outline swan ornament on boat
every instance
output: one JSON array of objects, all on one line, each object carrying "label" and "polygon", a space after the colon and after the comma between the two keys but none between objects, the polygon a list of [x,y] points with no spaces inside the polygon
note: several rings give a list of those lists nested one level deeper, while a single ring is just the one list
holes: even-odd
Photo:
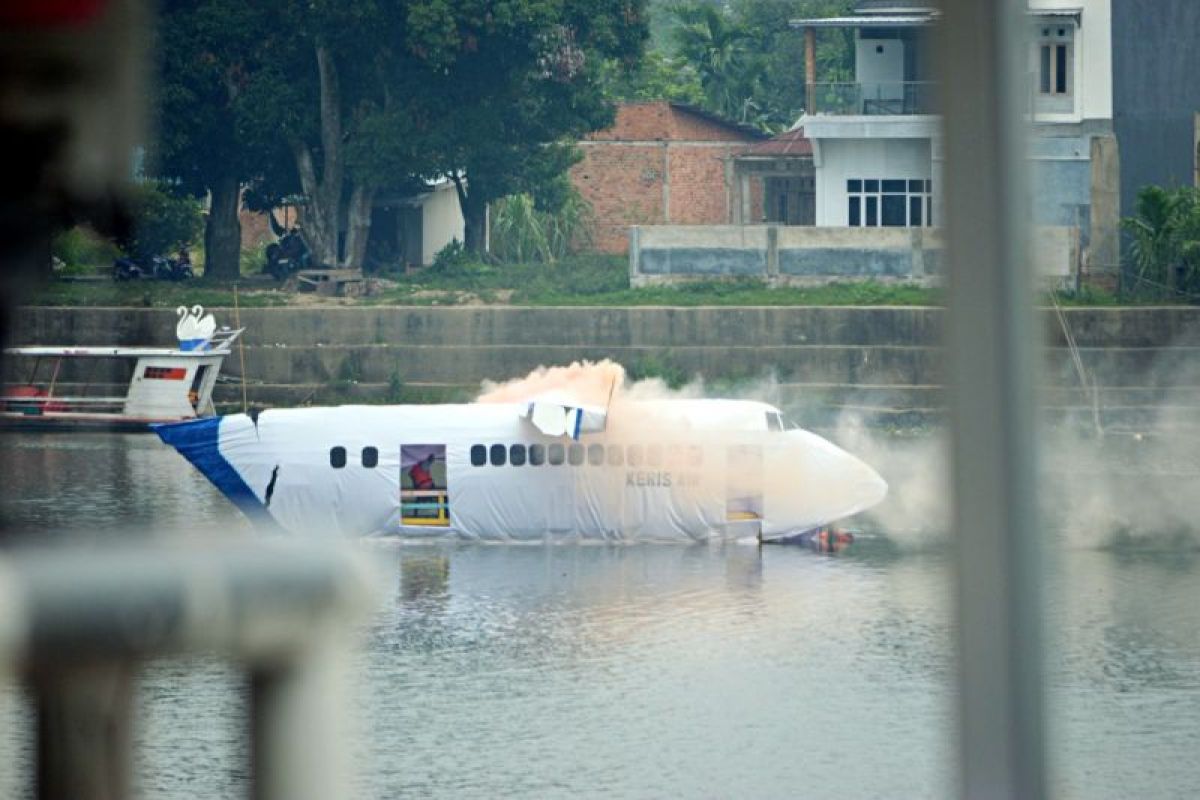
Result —
[{"label": "swan ornament on boat", "polygon": [[211,313],[204,315],[204,308],[200,305],[194,305],[190,310],[185,306],[179,306],[176,310],[179,320],[176,329],[176,334],[180,344],[180,349],[186,351],[201,349],[209,342],[217,328],[215,319]]}]

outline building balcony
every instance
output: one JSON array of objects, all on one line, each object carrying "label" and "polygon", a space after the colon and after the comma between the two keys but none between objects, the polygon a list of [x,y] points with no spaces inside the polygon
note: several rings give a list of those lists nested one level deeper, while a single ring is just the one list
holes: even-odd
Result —
[{"label": "building balcony", "polygon": [[809,113],[846,116],[870,116],[929,115],[937,113],[935,98],[936,82],[862,82],[814,83],[813,107]]}]

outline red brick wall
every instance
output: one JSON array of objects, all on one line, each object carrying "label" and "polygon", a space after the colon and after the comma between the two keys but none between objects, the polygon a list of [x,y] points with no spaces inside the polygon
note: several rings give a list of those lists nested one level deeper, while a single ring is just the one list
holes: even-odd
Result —
[{"label": "red brick wall", "polygon": [[628,226],[636,224],[655,224],[663,222],[663,195],[664,145],[596,145],[583,148],[584,159],[572,168],[570,175],[575,187],[592,206],[595,219],[594,248],[604,252],[620,253],[626,250],[628,243]]},{"label": "red brick wall", "polygon": [[725,224],[729,222],[729,193],[726,186],[724,159],[730,155],[731,147],[693,146],[675,144],[669,147],[670,159],[669,179],[670,183],[669,215],[671,224]]},{"label": "red brick wall", "polygon": [[[594,246],[600,251],[618,253],[628,250],[628,226],[636,224],[724,224],[731,220],[723,159],[747,147],[754,139],[735,128],[716,123],[664,102],[624,104],[618,110],[615,126],[592,135],[581,147],[585,158],[570,171],[571,180],[583,197],[591,203],[595,218]],[[664,213],[664,180],[668,180],[669,220]],[[721,147],[695,142],[724,143]]]}]

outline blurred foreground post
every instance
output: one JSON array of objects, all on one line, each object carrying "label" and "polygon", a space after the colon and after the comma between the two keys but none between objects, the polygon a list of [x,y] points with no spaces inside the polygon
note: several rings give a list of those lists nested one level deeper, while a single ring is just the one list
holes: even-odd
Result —
[{"label": "blurred foreground post", "polygon": [[962,796],[1030,800],[1045,796],[1041,700],[1040,595],[1036,501],[1036,455],[1034,437],[1035,348],[1041,341],[1033,312],[1034,288],[1027,243],[1028,198],[1025,190],[1024,111],[1019,100],[1026,74],[1025,37],[1020,34],[1026,3],[1016,0],[955,0],[945,4],[939,35],[945,128],[947,239],[951,275],[946,334],[953,441],[954,530],[957,538],[957,625],[959,668],[959,746]]},{"label": "blurred foreground post", "polygon": [[133,686],[136,671],[146,659],[193,653],[217,653],[245,666],[251,687],[252,797],[268,800],[297,800],[348,797],[344,759],[345,733],[342,723],[344,658],[357,626],[371,606],[373,577],[362,561],[343,549],[260,545],[208,551],[129,549],[100,552],[77,550],[14,555],[0,565],[0,669],[12,671],[34,690],[37,708],[37,797],[52,800],[110,800],[131,796]]}]

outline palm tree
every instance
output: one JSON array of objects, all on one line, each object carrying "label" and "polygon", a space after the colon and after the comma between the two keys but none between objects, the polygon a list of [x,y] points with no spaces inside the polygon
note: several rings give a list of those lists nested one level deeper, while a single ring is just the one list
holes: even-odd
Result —
[{"label": "palm tree", "polygon": [[671,12],[677,22],[672,34],[679,54],[696,70],[710,110],[732,119],[740,119],[745,108],[745,100],[751,96],[754,80],[761,68],[761,62],[749,52],[750,35],[746,29],[734,21],[722,7],[707,3],[683,3],[672,7]]},{"label": "palm tree", "polygon": [[1123,219],[1122,225],[1131,235],[1130,255],[1137,269],[1138,282],[1156,283],[1173,292],[1177,289],[1180,279],[1180,267],[1195,266],[1200,249],[1200,197],[1195,189],[1184,187],[1170,190],[1157,186],[1146,186],[1138,192],[1134,216]]}]

